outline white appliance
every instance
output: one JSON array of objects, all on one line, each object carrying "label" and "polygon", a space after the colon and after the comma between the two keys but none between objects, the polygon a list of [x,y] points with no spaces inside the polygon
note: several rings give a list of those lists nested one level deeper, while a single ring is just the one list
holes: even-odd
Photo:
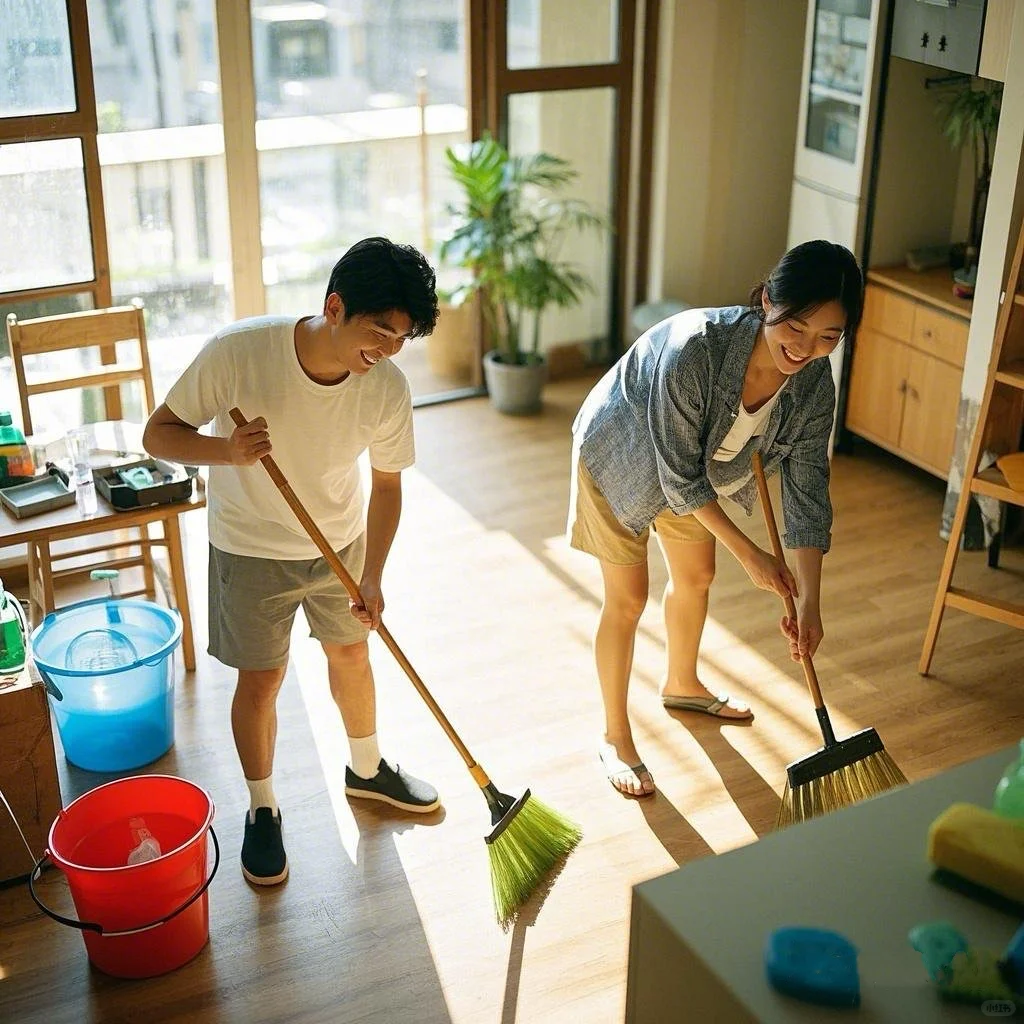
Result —
[{"label": "white appliance", "polygon": [[[883,0],[810,0],[808,5],[797,139],[789,221],[788,247],[819,237],[847,246],[859,259],[863,259],[871,148],[877,117],[879,82],[889,4]],[[839,390],[845,346],[841,345],[831,357],[833,377]]]}]

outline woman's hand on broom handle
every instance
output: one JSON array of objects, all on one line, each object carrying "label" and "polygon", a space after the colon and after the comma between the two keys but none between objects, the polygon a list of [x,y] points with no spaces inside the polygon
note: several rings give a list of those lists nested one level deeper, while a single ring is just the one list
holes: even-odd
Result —
[{"label": "woman's hand on broom handle", "polygon": [[[784,555],[764,472],[760,452],[755,452],[752,458],[752,467],[762,507],[774,554],[780,561],[784,561]],[[806,654],[800,657],[807,684],[816,708],[820,709],[824,707],[823,699],[811,656]],[[791,621],[797,622],[796,605],[791,595],[785,595],[784,600],[787,616]]]}]

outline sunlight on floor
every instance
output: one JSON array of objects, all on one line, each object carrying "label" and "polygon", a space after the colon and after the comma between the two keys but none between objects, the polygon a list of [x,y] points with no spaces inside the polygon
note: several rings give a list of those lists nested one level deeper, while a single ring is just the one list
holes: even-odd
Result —
[{"label": "sunlight on floor", "polygon": [[297,614],[292,636],[291,670],[296,672],[309,723],[317,748],[318,756],[342,845],[352,864],[357,864],[358,856],[359,830],[344,790],[344,773],[348,752],[340,715],[333,701],[327,681],[326,660],[318,644],[310,639],[306,622],[301,612]]}]

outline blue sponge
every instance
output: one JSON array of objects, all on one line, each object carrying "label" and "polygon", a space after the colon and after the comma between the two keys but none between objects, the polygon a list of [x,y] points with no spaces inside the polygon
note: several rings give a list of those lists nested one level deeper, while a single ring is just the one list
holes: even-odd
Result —
[{"label": "blue sponge", "polygon": [[775,929],[768,937],[764,957],[768,982],[779,991],[806,1002],[837,1007],[857,1007],[860,1003],[860,995],[856,948],[842,935],[827,930],[797,927]]}]

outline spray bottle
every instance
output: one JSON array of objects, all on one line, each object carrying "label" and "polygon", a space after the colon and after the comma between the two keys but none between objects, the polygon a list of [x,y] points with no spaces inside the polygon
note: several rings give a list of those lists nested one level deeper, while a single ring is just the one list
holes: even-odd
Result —
[{"label": "spray bottle", "polygon": [[993,808],[996,813],[1007,818],[1024,820],[1024,738],[1020,742],[1020,752],[1016,761],[1008,765],[996,788]]}]

